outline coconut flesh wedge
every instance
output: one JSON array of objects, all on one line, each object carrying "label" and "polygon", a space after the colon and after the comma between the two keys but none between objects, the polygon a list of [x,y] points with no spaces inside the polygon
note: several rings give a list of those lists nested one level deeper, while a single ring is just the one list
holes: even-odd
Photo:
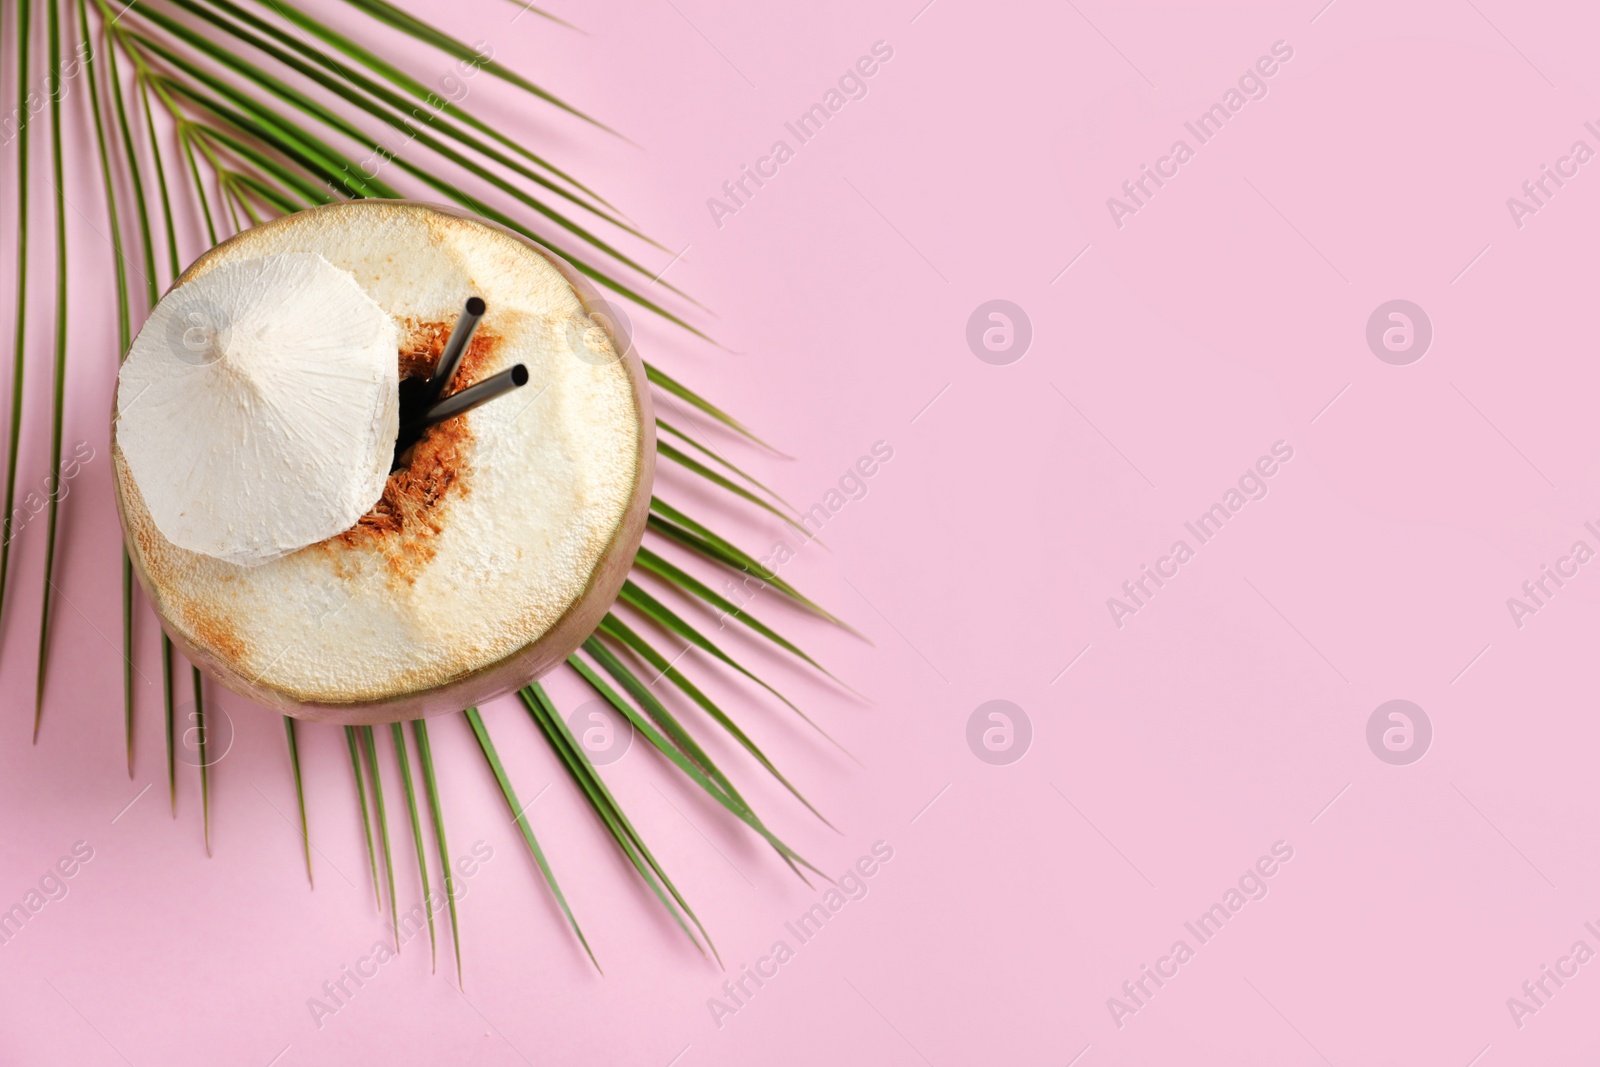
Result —
[{"label": "coconut flesh wedge", "polygon": [[[522,686],[562,661],[592,632],[616,598],[642,538],[654,475],[654,421],[641,362],[591,289],[570,267],[522,239],[484,222],[420,204],[360,200],[301,212],[246,231],[200,257],[163,299],[133,344],[119,374],[112,429],[114,478],[125,538],[134,568],[167,633],[193,661],[235,693],[309,721],[369,724],[457,711]],[[529,373],[526,386],[428,429],[392,472],[404,379],[427,379],[468,297],[488,305],[449,389],[452,394],[521,363]]]}]

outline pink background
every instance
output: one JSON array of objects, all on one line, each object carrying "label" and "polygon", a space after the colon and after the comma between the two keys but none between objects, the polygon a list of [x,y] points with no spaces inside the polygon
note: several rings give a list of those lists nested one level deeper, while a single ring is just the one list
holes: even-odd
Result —
[{"label": "pink background", "polygon": [[[67,438],[99,449],[64,504],[54,653],[41,739],[28,745],[44,525],[22,531],[0,662],[0,905],[18,900],[78,840],[95,856],[0,954],[0,1062],[85,1064],[391,1062],[709,1064],[1570,1064],[1595,1057],[1600,965],[1592,961],[1519,1027],[1505,1003],[1600,922],[1592,668],[1600,569],[1591,564],[1518,629],[1505,603],[1600,519],[1592,290],[1600,163],[1588,164],[1518,229],[1505,202],[1600,120],[1594,15],[1583,5],[1471,0],[1243,5],[887,3],[747,6],[676,0],[599,7],[552,0],[582,35],[492,1],[411,4],[625,132],[637,146],[600,135],[477,80],[471,102],[591,181],[680,257],[665,276],[717,312],[699,321],[736,355],[635,315],[644,353],[735,411],[794,460],[712,438],[802,508],[820,500],[877,440],[895,454],[784,573],[873,638],[875,648],[761,598],[756,609],[875,700],[870,707],[724,633],[860,759],[859,767],[739,684],[710,683],[842,833],[834,836],[745,763],[732,763],[777,829],[824,869],[840,873],[881,839],[895,855],[817,937],[719,1028],[707,1006],[727,976],[692,952],[637,881],[514,702],[485,709],[516,783],[537,830],[606,973],[597,976],[557,915],[459,718],[435,725],[453,850],[494,849],[463,901],[465,996],[444,940],[436,976],[418,939],[319,1029],[305,1003],[382,938],[338,730],[303,734],[318,883],[307,891],[280,721],[222,693],[238,738],[213,775],[213,858],[201,846],[197,774],[182,767],[176,823],[163,796],[157,631],[140,611],[137,772],[123,772],[116,523],[103,451],[115,350],[98,182],[87,140],[71,146],[73,313]],[[636,748],[603,773],[738,973],[820,897],[657,759]],[[1294,58],[1120,230],[1105,201],[1158,156],[1278,40]],[[1121,629],[1105,605],[1253,464],[1281,439],[1295,456]],[[714,222],[706,200],[758,158],[878,40],[894,58],[735,215]],[[35,217],[39,261],[21,480],[48,473],[48,202]],[[1408,367],[1380,362],[1364,340],[1368,315],[1392,298],[1416,302],[1433,322],[1432,348]],[[1025,309],[1034,339],[1020,362],[990,366],[968,350],[967,317],[995,297]],[[1422,706],[1435,734],[1421,761],[1394,767],[1367,747],[1368,716],[1397,697]],[[980,762],[965,740],[975,707],[1012,700],[1032,722],[1032,748],[1008,767]],[[1184,930],[1280,840],[1294,855],[1208,945]],[[1182,937],[1196,954],[1119,1028],[1106,1002]],[[722,501],[672,474],[661,494],[708,511]],[[721,521],[758,549],[782,531],[741,517]],[[421,895],[397,818],[402,900]],[[440,58],[390,41],[423,74]],[[16,204],[0,197],[8,246]]]}]

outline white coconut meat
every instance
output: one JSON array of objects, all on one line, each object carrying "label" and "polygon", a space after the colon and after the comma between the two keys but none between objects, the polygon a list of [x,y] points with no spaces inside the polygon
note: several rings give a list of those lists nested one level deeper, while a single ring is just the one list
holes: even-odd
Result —
[{"label": "white coconut meat", "polygon": [[[158,490],[137,465],[119,421],[113,436],[113,461],[128,546],[141,580],[174,639],[235,690],[302,717],[367,722],[452,711],[513,688],[566,657],[592,630],[620,588],[642,535],[653,471],[654,421],[640,363],[619,354],[559,268],[524,242],[492,226],[413,204],[361,201],[305,211],[244,232],[197,261],[168,300],[246,261],[312,252],[349,275],[398,326],[400,339],[388,350],[389,374],[427,376],[468,296],[483,297],[488,308],[456,375],[459,390],[521,362],[530,374],[527,386],[428,431],[405,468],[386,478],[381,499],[343,532],[251,568],[192,549],[167,536],[149,501]],[[170,408],[163,417],[169,433],[185,432],[186,414]],[[230,520],[253,524],[252,505],[240,500]],[[118,405],[134,405],[127,376],[119,385]]]},{"label": "white coconut meat", "polygon": [[347,530],[379,501],[389,472],[399,416],[396,324],[349,274],[315,252],[287,252],[229,262],[177,289],[159,303],[134,342],[119,374],[116,438],[158,531],[176,547],[245,567],[259,565]]}]

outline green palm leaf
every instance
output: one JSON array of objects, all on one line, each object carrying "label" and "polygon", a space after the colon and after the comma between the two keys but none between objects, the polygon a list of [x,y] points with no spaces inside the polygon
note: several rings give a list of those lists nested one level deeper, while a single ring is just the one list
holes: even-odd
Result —
[{"label": "green palm leaf", "polygon": [[[118,354],[126,351],[131,340],[129,285],[120,225],[117,198],[102,113],[100,89],[101,71],[90,62],[87,74],[96,147],[107,211],[107,221],[113,246],[117,304]],[[121,568],[125,747],[129,778],[133,777],[134,719],[133,668],[133,574],[131,561],[124,551]],[[93,53],[86,0],[78,0],[78,16],[81,39],[80,53],[86,56]]]},{"label": "green palm leaf", "polygon": [[344,726],[344,730],[358,798],[362,826],[371,873],[377,907],[380,913],[382,909],[382,897],[377,865],[377,858],[371,830],[371,823],[358,744],[356,727]]},{"label": "green palm leaf", "polygon": [[173,816],[176,817],[176,771],[174,730],[175,732],[175,716],[172,663],[173,648],[169,639],[163,632],[162,649],[164,719],[166,741],[167,769],[170,802]]},{"label": "green palm leaf", "polygon": [[[577,183],[517,143],[397,69],[282,0],[273,0],[273,8],[278,14],[366,66],[379,68],[391,82],[444,115],[455,118],[502,144],[578,188]],[[249,29],[265,35],[268,39],[363,91],[390,110],[384,112],[362,103],[363,109],[392,125],[411,131],[414,113],[403,95],[353,69],[309,43],[226,0],[208,0],[212,5]],[[629,233],[650,243],[656,243],[596,205],[574,194],[447,119],[429,123],[446,136]],[[238,32],[238,27],[190,0],[174,0],[178,5],[222,29],[254,43],[255,38]],[[304,63],[285,63],[305,74]],[[319,84],[329,84],[320,74],[314,77]],[[582,190],[598,201],[591,190]]]},{"label": "green palm leaf", "polygon": [[[453,941],[457,966],[458,986],[465,986],[461,963],[461,945],[453,868],[448,847],[440,793],[437,785],[428,732],[425,721],[417,720],[413,724],[413,733],[417,742],[422,775],[436,837],[450,915]],[[426,902],[431,910],[431,899]]]},{"label": "green palm leaf", "polygon": [[[68,250],[64,188],[65,180],[61,123],[62,63],[60,1],[51,0],[47,12],[47,41],[52,63],[50,79],[50,114],[56,257],[56,309],[52,387],[51,452],[50,470],[56,474],[60,472],[65,392],[68,308]],[[56,591],[53,579],[56,555],[60,492],[48,493],[46,546],[36,687],[36,704],[33,735],[36,744],[42,715],[44,691],[48,658],[52,595]]]},{"label": "green palm leaf", "polygon": [[194,710],[195,732],[197,739],[200,779],[201,783],[203,827],[205,846],[208,858],[211,854],[210,837],[209,781],[209,742],[203,695],[203,681],[199,669],[191,666],[194,700]]},{"label": "green palm leaf", "polygon": [[374,799],[376,821],[379,827],[381,844],[384,854],[385,871],[388,889],[396,952],[402,948],[399,933],[399,906],[395,891],[393,856],[389,838],[386,812],[377,757],[375,736],[371,726],[362,726],[360,730],[360,738],[365,751]]},{"label": "green palm leaf", "polygon": [[[18,223],[15,317],[11,379],[9,384],[12,400],[8,420],[7,468],[3,524],[5,537],[0,542],[0,608],[3,606],[9,575],[10,547],[16,532],[13,526],[17,464],[22,420],[26,359],[27,283],[29,271],[29,209],[31,116],[24,114],[18,133],[17,180]],[[17,99],[24,108],[32,90],[29,59],[32,49],[32,0],[16,0],[17,70]]]},{"label": "green palm leaf", "polygon": [[640,570],[649,573],[685,593],[701,600],[722,612],[724,617],[734,619],[803,661],[842,686],[849,687],[797,646],[690,574],[646,547],[641,547],[635,562]]},{"label": "green palm leaf", "polygon": [[[127,7],[104,0],[77,0],[78,38],[87,49],[96,15],[99,45],[87,70],[92,127],[115,271],[119,352],[125,353],[142,314],[133,307],[131,271],[144,280],[145,313],[159,298],[158,262],[170,281],[199,250],[179,243],[178,208],[192,208],[210,243],[264,219],[346,197],[401,197],[412,186],[452,202],[558,252],[594,282],[692,336],[706,336],[664,302],[691,299],[655,275],[615,240],[663,250],[598,193],[525,143],[525,139],[436,94],[375,47],[329,25],[309,5],[272,0],[143,0]],[[741,753],[816,813],[739,724],[691,678],[691,666],[670,660],[646,638],[613,613],[568,661],[568,669],[622,715],[666,763],[767,843],[796,874],[820,873],[772,832],[655,687],[662,680],[737,742]],[[740,625],[837,682],[808,653],[657,549],[672,543],[694,556],[693,566],[729,569],[752,589],[766,588],[829,623],[844,624],[756,558],[690,516],[657,498],[635,569],[654,583],[626,582],[618,606],[705,655],[701,667],[738,674],[760,688],[752,695],[810,717],[652,591],[662,585]],[[696,947],[717,954],[706,930],[562,719],[547,689],[537,683],[520,692],[523,709],[643,885]],[[17,309],[13,337],[0,606],[7,587],[30,336],[28,322],[30,132],[25,121],[18,137]],[[726,493],[726,503],[809,536],[792,506],[713,446],[660,419],[659,457]],[[401,940],[393,852],[374,730],[363,727],[344,730],[377,905],[387,882],[396,947]],[[402,34],[601,129],[609,129],[485,54],[384,0],[346,0],[371,26]],[[52,92],[50,127],[56,275],[50,460],[59,471],[66,371],[68,287],[61,94]],[[469,708],[465,718],[538,868],[588,957],[599,966],[539,844],[481,714]],[[425,722],[412,729],[448,905],[459,982],[462,952],[456,884],[446,836],[439,780]],[[416,853],[434,960],[437,948],[427,847],[404,731],[397,723],[390,729]],[[768,447],[736,418],[654,365],[646,366],[658,399],[690,421],[695,410],[748,441]],[[47,524],[34,731],[43,709],[58,554],[59,507],[51,498]],[[134,753],[134,574],[125,556],[122,563],[123,726],[130,774]],[[332,734],[284,719],[309,882],[314,883],[300,746]],[[406,139],[388,180],[364,175],[347,146],[372,144],[362,122]],[[209,855],[211,741],[200,673],[191,666],[205,845]],[[163,701],[169,799],[176,814],[176,747],[172,642],[162,633]],[[46,0],[45,24],[52,90],[62,84],[62,0]],[[33,37],[35,0],[17,0],[16,37],[26,43]],[[24,100],[31,86],[27,46],[18,52],[18,82]],[[168,182],[167,152],[180,172]]]},{"label": "green palm leaf", "polygon": [[826,825],[833,826],[788,780],[747,734],[714,702],[658,651],[612,613],[605,618],[597,632],[610,638],[637,654],[659,672],[658,679],[664,677],[704,710],[801,803]]},{"label": "green palm leaf", "polygon": [[586,755],[578,745],[540,686],[534,683],[518,692],[531,716],[560,756],[573,779],[584,791],[592,807],[605,823],[613,838],[658,899],[697,948],[701,945],[682,918],[687,915],[720,965],[720,957],[704,927],[616,803]]},{"label": "green palm leaf", "polygon": [[768,585],[811,612],[845,629],[851,628],[779,577],[776,571],[655,496],[651,503],[652,514],[648,521],[652,530],[714,562],[719,563],[737,572],[752,576],[758,580],[758,585]]},{"label": "green palm leaf", "polygon": [[659,429],[680,440],[686,445],[735,474],[787,509],[791,514],[798,515],[798,509],[766,485],[741,468],[733,464],[723,455],[698,442],[683,431],[657,416],[656,424]]},{"label": "green palm leaf", "polygon": [[665,441],[657,440],[657,451],[659,456],[672,461],[766,511],[809,538],[809,532],[797,521],[754,493],[684,453]]},{"label": "green palm leaf", "polygon": [[727,427],[768,449],[774,449],[737,420],[654,366],[649,366],[648,371],[649,380],[669,394],[683,400]]},{"label": "green palm leaf", "polygon": [[[284,721],[295,786],[308,881],[314,889],[314,882],[306,807],[295,720],[285,715]],[[410,793],[409,779],[407,785],[408,797]]]},{"label": "green palm leaf", "polygon": [[632,581],[627,580],[621,592],[619,602],[628,605],[662,628],[701,649],[764,689],[799,715],[806,722],[826,737],[826,733],[785,696],[731,658],[706,637]]},{"label": "green palm leaf", "polygon": [[595,967],[599,970],[599,965],[558,884],[526,816],[526,806],[520,803],[478,709],[469,707],[465,712],[466,717],[518,826],[546,882],[573,930]]},{"label": "green palm leaf", "polygon": [[795,861],[813,870],[817,869],[773,835],[742,799],[709,778],[681,749],[658,730],[653,723],[625,700],[583,661],[574,654],[567,662],[604,699],[626,717],[635,729],[642,733],[653,746],[675,764],[686,776],[731,813],[762,836],[784,859]]},{"label": "green palm leaf", "polygon": [[430,939],[432,969],[436,970],[437,958],[437,947],[432,903],[433,897],[426,859],[426,852],[402,723],[391,723],[391,734],[406,798],[423,892],[423,904],[427,920]]},{"label": "green palm leaf", "polygon": [[430,26],[384,0],[346,0],[353,5],[362,9],[382,21],[462,61],[479,64],[486,71],[552,105],[600,128],[615,133],[610,128],[574,108],[491,59],[485,60],[480,52]]}]

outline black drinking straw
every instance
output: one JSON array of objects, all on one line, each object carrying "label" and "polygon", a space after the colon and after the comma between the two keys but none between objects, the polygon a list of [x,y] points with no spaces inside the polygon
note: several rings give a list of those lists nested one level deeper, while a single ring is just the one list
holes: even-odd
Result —
[{"label": "black drinking straw", "polygon": [[526,384],[530,378],[524,364],[519,364],[466,388],[434,404],[414,423],[407,428],[419,434],[426,428],[464,413]]},{"label": "black drinking straw", "polygon": [[448,389],[456,373],[473,334],[486,309],[486,304],[481,298],[474,296],[467,300],[463,311],[456,323],[429,381],[424,406],[429,407],[439,400]]},{"label": "black drinking straw", "polygon": [[530,375],[523,364],[517,364],[509,369],[471,386],[433,405],[413,421],[403,423],[397,437],[391,471],[400,469],[408,452],[422,437],[429,427],[464,413],[526,384]]}]

